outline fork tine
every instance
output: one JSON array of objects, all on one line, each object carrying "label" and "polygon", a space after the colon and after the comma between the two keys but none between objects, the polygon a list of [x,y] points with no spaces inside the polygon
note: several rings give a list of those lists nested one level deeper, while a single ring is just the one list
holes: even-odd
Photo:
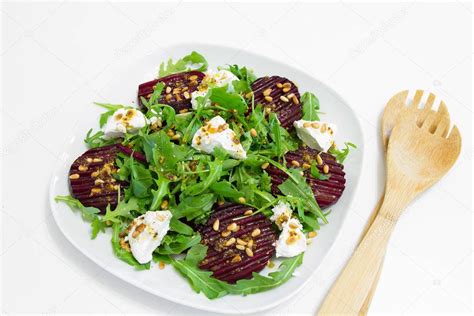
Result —
[{"label": "fork tine", "polygon": [[430,93],[426,102],[425,101],[424,110],[429,110],[431,109],[436,97],[435,96],[433,93]]},{"label": "fork tine", "polygon": [[448,140],[452,141],[453,143],[456,142],[460,142],[461,140],[461,136],[459,131],[456,125],[454,125],[449,135]]},{"label": "fork tine", "polygon": [[[420,128],[426,131],[430,132],[430,131],[432,127],[435,123],[436,117],[434,114],[430,113],[428,113],[424,120],[421,121],[421,123]],[[419,122],[420,119],[419,116],[417,121]]]},{"label": "fork tine", "polygon": [[437,111],[438,113],[448,117],[449,119],[449,112],[445,103],[443,102],[445,101],[441,101]]},{"label": "fork tine", "polygon": [[413,99],[413,102],[408,106],[411,107],[418,107],[419,104],[423,95],[424,91],[422,90],[417,90]]},{"label": "fork tine", "polygon": [[450,122],[449,118],[440,116],[440,118],[435,130],[434,135],[439,136],[443,138],[446,138],[450,126]]}]

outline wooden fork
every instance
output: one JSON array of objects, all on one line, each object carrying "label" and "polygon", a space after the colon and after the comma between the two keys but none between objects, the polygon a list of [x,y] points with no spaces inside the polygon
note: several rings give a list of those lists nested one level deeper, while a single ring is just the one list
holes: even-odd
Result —
[{"label": "wooden fork", "polygon": [[[392,130],[398,122],[400,118],[406,115],[418,115],[422,121],[430,113],[434,114],[438,112],[439,118],[444,117],[449,121],[449,113],[445,104],[442,100],[440,103],[437,112],[433,111],[432,107],[436,98],[434,94],[430,93],[425,103],[421,109],[419,107],[422,97],[425,92],[422,90],[417,90],[411,103],[407,105],[407,98],[410,91],[406,90],[394,95],[388,102],[384,109],[382,120],[382,127],[381,131],[382,138],[382,142],[384,149],[384,153],[386,153],[389,137]],[[369,308],[377,286],[381,271],[382,263],[376,277],[360,311],[357,313],[360,315],[367,315]],[[383,193],[367,223],[361,236],[360,243],[366,234],[368,230],[374,221],[379,211],[383,201]]]},{"label": "wooden fork", "polygon": [[461,145],[461,136],[455,125],[447,138],[449,127],[449,119],[429,112],[426,116],[406,115],[395,125],[389,138],[387,154],[387,171],[386,190],[381,208],[370,228],[331,290],[319,311],[319,315],[348,314],[358,314],[376,278],[385,253],[390,236],[402,212],[413,199],[430,187],[448,172],[459,156]]}]

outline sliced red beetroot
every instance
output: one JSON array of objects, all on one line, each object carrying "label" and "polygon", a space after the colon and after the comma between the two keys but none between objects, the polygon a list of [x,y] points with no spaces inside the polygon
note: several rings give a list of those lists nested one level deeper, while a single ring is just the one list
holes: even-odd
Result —
[{"label": "sliced red beetroot", "polygon": [[270,77],[263,77],[256,80],[252,85],[252,92],[253,90],[255,104],[261,104],[266,108],[273,112],[277,113],[279,119],[282,126],[286,128],[292,128],[294,121],[302,118],[302,107],[300,103],[300,95],[297,87],[293,82],[283,77],[277,76],[272,76]]},{"label": "sliced red beetroot", "polygon": [[[326,208],[336,203],[343,193],[345,188],[345,177],[344,166],[336,161],[335,157],[330,154],[322,152],[306,147],[301,148],[296,151],[287,153],[285,156],[288,168],[297,165],[303,167],[307,167],[315,162],[319,171],[323,175],[329,176],[328,180],[320,180],[312,176],[309,168],[304,171],[306,178],[314,193],[316,200],[321,208]],[[280,193],[278,186],[288,178],[286,173],[275,167],[269,166],[266,170],[272,179],[272,191],[275,195]],[[323,173],[326,165],[328,166],[328,173]],[[318,160],[323,161],[318,165]],[[317,159],[318,153],[321,159]],[[293,163],[294,160],[298,163]]]},{"label": "sliced red beetroot", "polygon": [[253,211],[252,208],[244,205],[228,203],[215,208],[208,221],[200,230],[202,238],[202,243],[208,246],[208,251],[206,257],[200,264],[200,268],[207,270],[213,271],[213,277],[229,283],[234,283],[238,280],[252,278],[252,273],[261,271],[266,265],[275,252],[275,242],[277,237],[275,232],[269,219],[262,214],[249,215],[249,210]]},{"label": "sliced red beetroot", "polygon": [[72,196],[77,199],[85,206],[95,207],[104,212],[109,203],[112,209],[118,204],[118,190],[126,187],[127,183],[115,180],[112,175],[118,171],[115,163],[116,155],[120,152],[130,156],[131,154],[137,160],[141,162],[146,162],[145,158],[142,154],[134,152],[131,149],[120,144],[116,144],[107,146],[90,149],[83,154],[74,161],[70,168],[69,175]]},{"label": "sliced red beetroot", "polygon": [[154,90],[154,86],[159,82],[163,82],[165,86],[158,102],[172,106],[177,111],[184,111],[191,108],[191,93],[195,91],[204,77],[204,73],[197,71],[190,71],[181,73],[174,74],[147,82],[139,85],[138,92],[138,101],[141,106],[143,106],[141,99],[143,97],[148,100],[153,92]]}]

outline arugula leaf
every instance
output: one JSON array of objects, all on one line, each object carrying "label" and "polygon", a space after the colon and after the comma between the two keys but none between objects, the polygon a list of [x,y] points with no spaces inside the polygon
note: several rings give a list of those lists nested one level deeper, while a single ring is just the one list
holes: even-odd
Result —
[{"label": "arugula leaf", "polygon": [[302,264],[304,252],[297,256],[285,259],[281,263],[278,271],[276,271],[269,273],[268,277],[266,277],[254,272],[252,279],[244,279],[237,281],[235,285],[228,288],[229,292],[233,294],[238,294],[245,295],[252,294],[265,291],[272,289],[281,285],[287,281],[292,277],[294,271]]},{"label": "arugula leaf", "polygon": [[193,228],[177,219],[174,217],[173,216],[170,222],[170,230],[188,236],[193,234],[194,232]]},{"label": "arugula leaf", "polygon": [[195,245],[189,249],[186,255],[186,260],[188,263],[197,265],[199,263],[206,257],[208,247],[202,244],[197,244]]},{"label": "arugula leaf", "polygon": [[241,115],[247,112],[248,108],[247,104],[242,96],[236,93],[232,92],[228,92],[226,86],[222,87],[218,87],[210,89],[210,94],[209,99],[213,102],[219,104],[219,106],[230,110],[234,110]]},{"label": "arugula leaf", "polygon": [[103,131],[99,131],[94,134],[92,134],[93,129],[90,129],[87,133],[86,137],[84,140],[85,144],[86,143],[89,148],[95,148],[104,146],[116,143],[117,141],[113,139],[107,140],[106,140],[101,137],[105,134],[104,133]]},{"label": "arugula leaf", "polygon": [[164,255],[168,254],[180,254],[185,250],[197,244],[201,241],[201,237],[199,233],[190,236],[175,234],[174,235],[168,234],[165,236],[160,246],[156,251],[160,254]]},{"label": "arugula leaf", "polygon": [[122,248],[120,244],[120,233],[125,227],[125,225],[118,223],[114,223],[112,227],[113,231],[111,242],[114,253],[119,259],[125,262],[134,267],[138,270],[146,270],[150,268],[150,263],[141,264],[133,257],[132,253]]},{"label": "arugula leaf", "polygon": [[280,157],[284,155],[283,142],[282,136],[281,133],[281,127],[278,119],[275,113],[270,114],[270,126],[271,130],[270,137],[273,139],[275,148],[275,152],[276,156]]},{"label": "arugula leaf", "polygon": [[[163,77],[171,74],[193,70],[202,71],[206,71],[208,66],[207,60],[200,54],[194,51],[191,54],[187,55],[173,63],[173,60],[170,58],[166,64],[164,62],[160,65],[158,77]],[[196,67],[197,63],[201,66]]]},{"label": "arugula leaf", "polygon": [[321,180],[325,180],[329,179],[329,176],[327,175],[321,174],[319,170],[316,165],[317,164],[313,162],[311,165],[311,167],[310,171],[311,175],[317,179]]},{"label": "arugula leaf", "polygon": [[335,148],[330,148],[329,151],[331,154],[335,156],[337,161],[342,164],[344,162],[348,155],[350,151],[350,147],[351,147],[355,149],[358,147],[356,145],[350,142],[345,142],[345,148],[341,150],[339,150]]},{"label": "arugula leaf", "polygon": [[209,213],[212,207],[216,200],[216,196],[211,193],[194,196],[184,198],[180,203],[173,211],[173,217],[177,219],[184,217],[189,221],[194,219],[199,216],[203,214]]},{"label": "arugula leaf", "polygon": [[84,220],[88,221],[92,221],[96,219],[98,214],[100,213],[100,210],[94,207],[86,207],[78,200],[69,195],[67,196],[56,196],[55,199],[56,202],[61,202],[59,201],[66,203],[71,209],[75,210],[79,210]]},{"label": "arugula leaf", "polygon": [[225,181],[216,182],[211,185],[210,188],[213,192],[220,196],[227,198],[232,198],[237,199],[240,197],[242,197],[242,193],[234,188],[230,182],[223,180]]},{"label": "arugula leaf", "polygon": [[164,197],[169,195],[170,193],[169,186],[171,181],[160,173],[159,175],[159,179],[154,181],[158,187],[159,188],[156,190],[151,190],[152,196],[153,194],[153,199],[150,208],[151,212],[152,211],[156,210],[161,204]]},{"label": "arugula leaf", "polygon": [[151,175],[150,170],[148,169],[140,163],[135,162],[134,158],[129,158],[129,165],[131,173],[131,187],[134,195],[140,198],[149,196],[149,189],[153,183],[153,179]]},{"label": "arugula leaf", "polygon": [[[201,270],[197,265],[198,261],[204,252],[202,245],[196,245],[187,252],[191,252],[191,256],[183,260],[177,260],[172,258],[171,264],[186,278],[187,278],[193,290],[197,293],[203,292],[203,293],[207,298],[212,299],[218,298],[226,295],[229,292],[226,290],[227,284],[219,280],[212,277],[211,276],[213,272]],[[198,249],[193,248],[198,246]]]},{"label": "arugula leaf", "polygon": [[235,65],[229,65],[229,69],[228,70],[234,74],[238,79],[239,77],[239,81],[234,81],[233,84],[234,88],[237,93],[242,93],[251,91],[251,87],[252,83],[256,80],[256,77],[251,70],[244,67],[240,68],[239,66],[234,64]]},{"label": "arugula leaf", "polygon": [[97,217],[92,221],[91,225],[92,229],[91,235],[91,239],[95,239],[97,236],[99,232],[105,232],[105,228],[107,227],[107,224],[98,217]]},{"label": "arugula leaf", "polygon": [[278,187],[283,194],[287,196],[291,196],[301,198],[303,202],[310,212],[315,214],[322,219],[324,223],[327,223],[327,219],[322,212],[314,197],[311,187],[307,183],[305,177],[301,175],[299,169],[291,169],[287,171],[292,175],[281,184]]},{"label": "arugula leaf", "polygon": [[103,217],[102,221],[110,221],[116,223],[120,222],[120,218],[118,217],[122,217],[133,218],[130,213],[133,210],[138,211],[139,209],[138,202],[137,198],[133,197],[132,198],[131,197],[127,203],[123,200],[118,203],[116,207],[113,211],[110,208],[110,204],[108,205],[106,209],[106,213]]},{"label": "arugula leaf", "polygon": [[221,161],[217,159],[216,160],[208,163],[209,167],[209,172],[206,178],[202,181],[193,185],[188,187],[185,191],[186,194],[193,196],[203,193],[210,185],[217,181],[218,181],[221,176],[222,168],[222,161]]},{"label": "arugula leaf", "polygon": [[318,115],[320,107],[318,98],[313,94],[309,92],[305,92],[301,97],[301,101],[303,109],[303,115],[302,119],[305,120],[312,121],[319,120],[319,115]]}]

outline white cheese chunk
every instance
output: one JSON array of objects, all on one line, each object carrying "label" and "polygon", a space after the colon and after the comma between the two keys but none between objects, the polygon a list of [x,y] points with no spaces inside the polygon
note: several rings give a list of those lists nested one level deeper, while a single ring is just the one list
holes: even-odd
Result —
[{"label": "white cheese chunk", "polygon": [[293,257],[303,252],[307,249],[306,237],[302,230],[302,226],[300,222],[296,218],[292,218],[283,224],[283,229],[276,244],[276,257]]},{"label": "white cheese chunk", "polygon": [[192,147],[198,150],[209,154],[213,153],[214,149],[217,147],[224,149],[230,156],[236,159],[246,159],[246,152],[232,129],[230,129],[228,125],[222,117],[216,116],[210,120],[207,124],[199,129],[195,134],[192,141]]},{"label": "white cheese chunk", "polygon": [[289,204],[279,201],[277,205],[276,206],[272,208],[273,214],[270,218],[270,220],[274,222],[278,226],[280,230],[282,229],[282,225],[286,222],[291,218],[292,210]]},{"label": "white cheese chunk", "polygon": [[127,239],[130,245],[131,251],[136,260],[140,263],[143,264],[151,261],[153,252],[161,244],[163,237],[168,233],[170,222],[172,215],[170,211],[165,210],[163,211],[149,211],[135,219],[132,223]]},{"label": "white cheese chunk", "polygon": [[294,126],[296,130],[298,137],[309,147],[321,151],[327,152],[329,148],[333,145],[335,139],[335,135],[337,131],[337,125],[325,122],[313,121],[299,120],[294,122]]},{"label": "white cheese chunk", "polygon": [[[233,73],[227,70],[217,70],[219,71],[208,70],[205,74],[205,76],[202,81],[197,90],[191,94],[191,100],[192,108],[196,110],[198,106],[198,97],[204,97],[207,93],[210,88],[227,86],[229,92],[234,91],[233,87],[232,82],[238,79]],[[204,105],[206,106],[210,105],[210,100]]]},{"label": "white cheese chunk", "polygon": [[109,117],[107,122],[104,128],[104,139],[111,139],[115,138],[122,137],[127,133],[136,133],[143,127],[148,124],[148,120],[142,112],[136,109],[132,108],[123,108],[115,111],[113,115]]}]

